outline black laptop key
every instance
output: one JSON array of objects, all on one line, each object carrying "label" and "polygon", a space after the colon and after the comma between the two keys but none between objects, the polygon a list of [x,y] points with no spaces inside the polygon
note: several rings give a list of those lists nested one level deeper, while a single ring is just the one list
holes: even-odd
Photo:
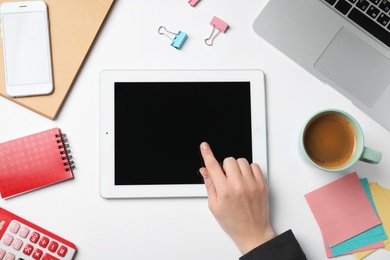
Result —
[{"label": "black laptop key", "polygon": [[381,13],[377,19],[378,22],[384,26],[385,26],[389,23],[390,19],[390,17],[387,15],[383,13]]},{"label": "black laptop key", "polygon": [[387,30],[364,14],[354,7],[348,15],[349,18],[364,29],[375,37],[389,47],[390,47],[390,34]]},{"label": "black laptop key", "polygon": [[371,0],[369,1],[376,5],[381,1],[379,0]]},{"label": "black laptop key", "polygon": [[341,12],[342,14],[346,15],[351,8],[353,6],[345,0],[339,0],[335,6],[335,8]]},{"label": "black laptop key", "polygon": [[356,6],[362,10],[363,11],[365,11],[368,7],[370,4],[367,0],[359,0],[356,4]]},{"label": "black laptop key", "polygon": [[383,10],[385,12],[389,12],[390,10],[390,1],[388,0],[382,0],[382,1],[379,6],[379,8]]},{"label": "black laptop key", "polygon": [[327,3],[333,6],[337,0],[325,0]]},{"label": "black laptop key", "polygon": [[373,18],[374,19],[378,16],[380,11],[379,10],[379,9],[374,6],[370,6],[367,11],[367,14]]}]

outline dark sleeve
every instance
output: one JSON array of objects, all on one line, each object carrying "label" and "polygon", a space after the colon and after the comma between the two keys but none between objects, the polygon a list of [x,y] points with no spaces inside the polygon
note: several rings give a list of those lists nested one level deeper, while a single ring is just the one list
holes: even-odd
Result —
[{"label": "dark sleeve", "polygon": [[240,256],[240,260],[301,260],[306,260],[306,257],[293,233],[291,229],[287,231],[257,247],[241,257]]}]

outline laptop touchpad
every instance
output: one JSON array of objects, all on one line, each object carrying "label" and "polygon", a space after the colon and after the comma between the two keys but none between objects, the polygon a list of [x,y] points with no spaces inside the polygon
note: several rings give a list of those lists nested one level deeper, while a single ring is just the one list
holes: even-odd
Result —
[{"label": "laptop touchpad", "polygon": [[353,96],[369,107],[373,105],[380,95],[389,84],[390,80],[390,60],[381,54],[351,32],[343,27],[337,34],[327,48],[316,62],[314,67]]}]

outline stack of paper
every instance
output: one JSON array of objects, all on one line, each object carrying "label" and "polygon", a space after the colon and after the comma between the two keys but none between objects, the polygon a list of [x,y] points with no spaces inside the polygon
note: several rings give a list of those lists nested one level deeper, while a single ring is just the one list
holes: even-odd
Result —
[{"label": "stack of paper", "polygon": [[341,255],[354,253],[356,259],[361,259],[368,255],[378,248],[385,248],[390,250],[390,244],[387,234],[390,234],[390,190],[381,187],[376,183],[370,183],[365,179],[359,179],[357,173],[354,172],[333,182],[305,195],[305,197],[313,213],[322,233],[326,253],[329,258]]}]

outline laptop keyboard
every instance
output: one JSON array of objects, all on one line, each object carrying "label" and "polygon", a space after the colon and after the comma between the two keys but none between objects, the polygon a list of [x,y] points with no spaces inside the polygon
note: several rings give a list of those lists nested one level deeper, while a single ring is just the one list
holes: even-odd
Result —
[{"label": "laptop keyboard", "polygon": [[390,48],[390,0],[323,0],[327,3],[339,13],[343,15],[348,20],[352,21],[373,36]]}]

